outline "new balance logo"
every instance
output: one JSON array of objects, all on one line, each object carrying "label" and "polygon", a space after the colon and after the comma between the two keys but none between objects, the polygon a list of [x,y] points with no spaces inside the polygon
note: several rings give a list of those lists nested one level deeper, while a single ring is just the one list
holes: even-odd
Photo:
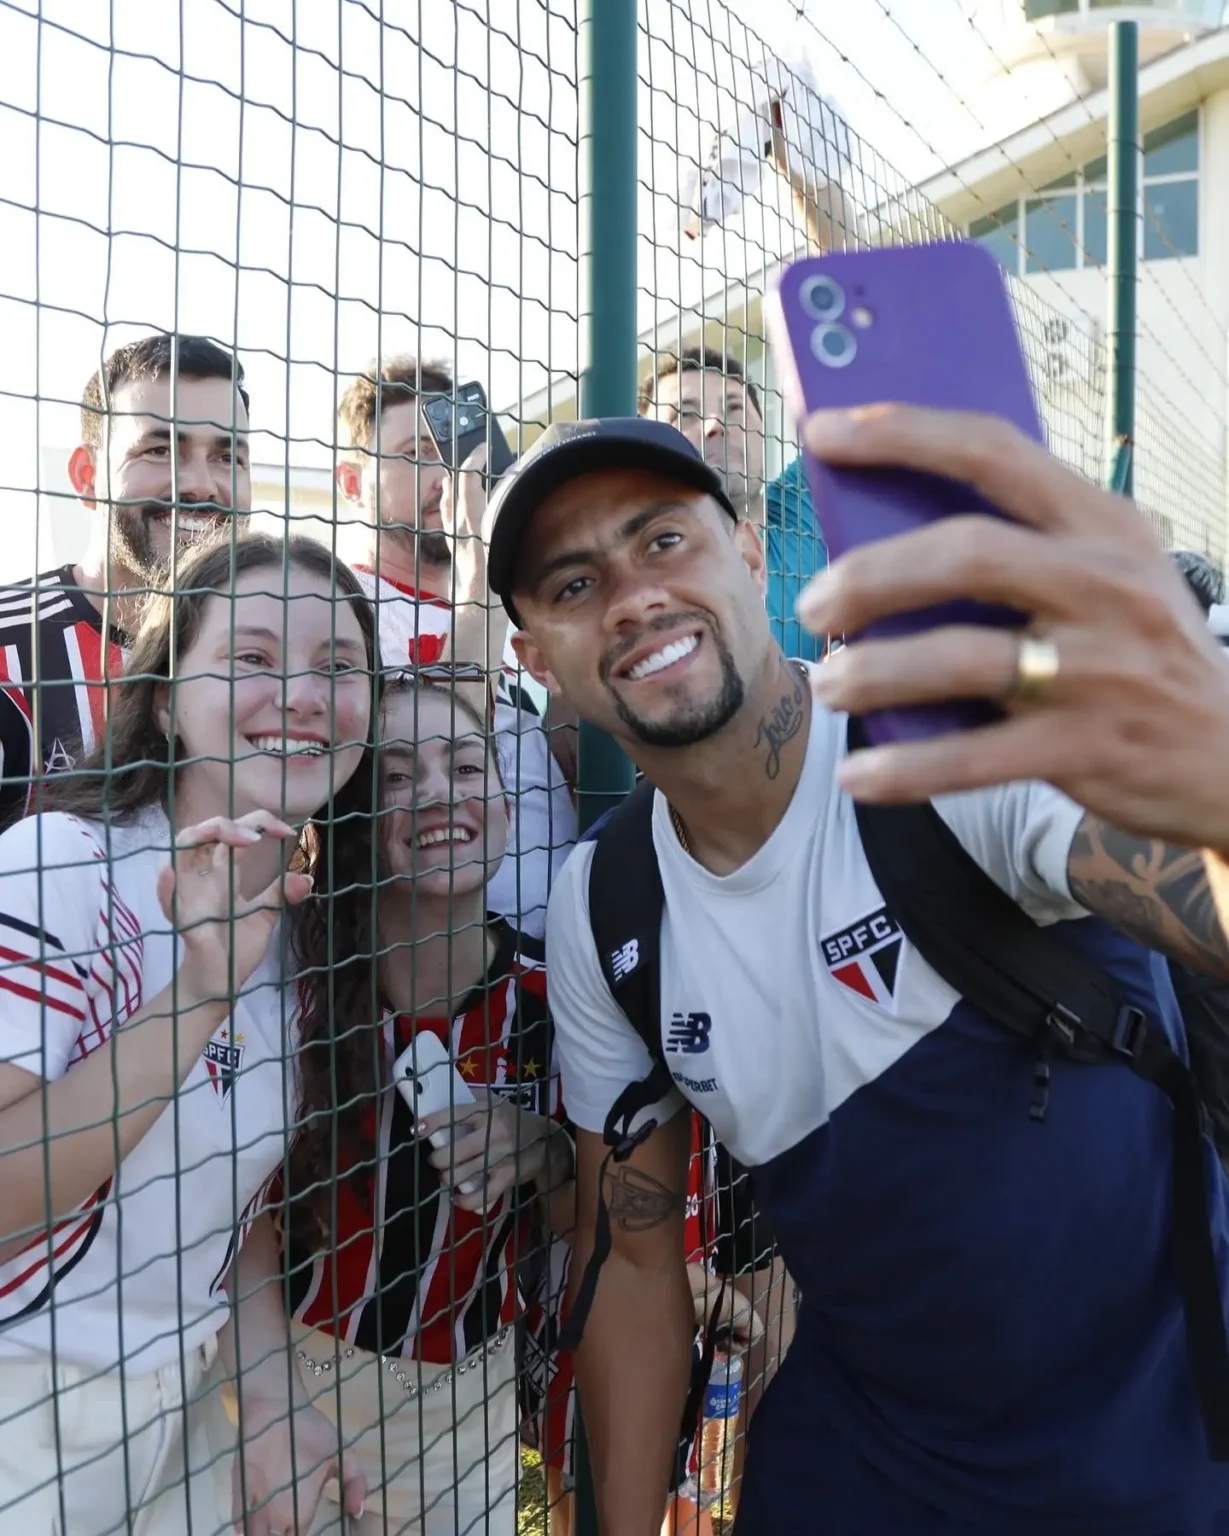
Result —
[{"label": "new balance logo", "polygon": [[711,1027],[711,1018],[707,1013],[693,1012],[686,1014],[677,1011],[672,1017],[667,1033],[666,1048],[667,1052],[678,1054],[699,1054],[708,1050]]},{"label": "new balance logo", "polygon": [[639,963],[639,948],[637,939],[631,939],[611,954],[611,966],[613,977],[617,981],[622,979],[636,969]]}]

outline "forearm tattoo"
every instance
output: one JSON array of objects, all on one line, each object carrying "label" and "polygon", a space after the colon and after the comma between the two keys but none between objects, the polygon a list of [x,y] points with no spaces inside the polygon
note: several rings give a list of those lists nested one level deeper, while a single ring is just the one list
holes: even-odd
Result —
[{"label": "forearm tattoo", "polygon": [[673,1190],[641,1170],[624,1165],[615,1165],[605,1174],[603,1190],[612,1222],[622,1230],[629,1233],[645,1232],[661,1225],[685,1210],[685,1197],[682,1192]]},{"label": "forearm tattoo", "polygon": [[1220,922],[1206,872],[1202,853],[1125,833],[1088,814],[1078,828],[1069,857],[1068,873],[1072,897],[1127,935],[1208,974],[1229,977],[1229,941]]},{"label": "forearm tattoo", "polygon": [[767,749],[765,764],[766,777],[774,781],[781,771],[781,753],[784,746],[798,734],[806,719],[805,701],[806,689],[804,678],[798,670],[787,664],[790,686],[773,708],[759,723],[754,746],[764,745]]}]

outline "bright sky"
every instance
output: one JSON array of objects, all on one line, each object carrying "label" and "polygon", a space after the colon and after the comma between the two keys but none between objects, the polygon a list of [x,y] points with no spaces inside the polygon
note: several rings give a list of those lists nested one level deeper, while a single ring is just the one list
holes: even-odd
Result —
[{"label": "bright sky", "polygon": [[[445,357],[504,406],[577,367],[576,44],[573,0],[182,0],[175,5],[144,0],[3,0],[0,17],[0,471],[0,580],[30,573],[35,558],[33,489],[76,440],[76,399],[103,351],[150,328],[175,327],[237,343],[249,378],[259,462],[327,465],[337,384],[379,350]],[[690,242],[680,236],[681,157],[704,154],[716,123],[728,124],[750,103],[769,56],[805,61],[870,147],[883,189],[896,189],[967,149],[977,126],[959,103],[963,85],[991,60],[954,0],[732,0],[641,0],[640,280],[643,315],[761,263],[790,236],[779,187],[741,237]]]}]

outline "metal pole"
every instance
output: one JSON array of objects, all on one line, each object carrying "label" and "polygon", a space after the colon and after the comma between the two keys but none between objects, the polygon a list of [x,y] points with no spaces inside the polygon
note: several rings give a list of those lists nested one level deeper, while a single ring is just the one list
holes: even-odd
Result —
[{"label": "metal pole", "polygon": [[[583,360],[579,414],[583,419],[636,413],[637,107],[637,0],[581,0],[578,11],[580,280]],[[582,832],[629,791],[634,780],[631,764],[609,734],[579,722],[577,801]],[[576,1412],[574,1449],[575,1529],[577,1536],[599,1536],[596,1496],[583,1423]]]},{"label": "metal pole", "polygon": [[[632,415],[636,409],[637,61],[637,0],[582,0],[579,9],[579,191],[583,368],[580,392],[580,417]],[[581,721],[578,742],[578,812],[582,832],[623,797],[633,784],[632,766],[610,736]]]},{"label": "metal pole", "polygon": [[1138,24],[1133,21],[1115,21],[1110,28],[1108,159],[1108,258],[1110,370],[1107,429],[1107,464],[1115,467],[1120,490],[1127,496],[1133,495],[1133,454],[1121,451],[1133,447],[1135,431],[1137,274],[1141,210],[1139,204],[1140,153],[1138,85]]}]

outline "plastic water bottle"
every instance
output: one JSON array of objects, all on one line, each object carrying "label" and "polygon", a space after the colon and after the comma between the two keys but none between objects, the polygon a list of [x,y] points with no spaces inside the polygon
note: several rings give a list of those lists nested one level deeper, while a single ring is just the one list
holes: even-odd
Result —
[{"label": "plastic water bottle", "polygon": [[700,1504],[705,1508],[723,1503],[729,1494],[733,1485],[734,1455],[742,1387],[743,1363],[741,1355],[717,1353],[714,1359],[705,1395],[702,1419],[699,1476]]}]

